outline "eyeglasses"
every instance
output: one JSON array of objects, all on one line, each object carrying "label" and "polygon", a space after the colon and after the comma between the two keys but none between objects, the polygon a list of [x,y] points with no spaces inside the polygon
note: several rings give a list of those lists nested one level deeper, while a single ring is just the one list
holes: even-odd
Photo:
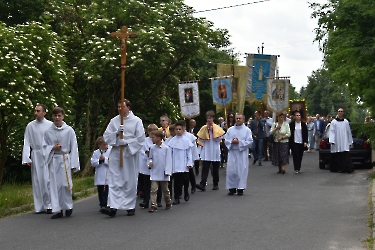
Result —
[{"label": "eyeglasses", "polygon": [[236,120],[241,120],[242,118],[237,117]]},{"label": "eyeglasses", "polygon": [[337,112],[345,112],[341,110],[340,110]]}]

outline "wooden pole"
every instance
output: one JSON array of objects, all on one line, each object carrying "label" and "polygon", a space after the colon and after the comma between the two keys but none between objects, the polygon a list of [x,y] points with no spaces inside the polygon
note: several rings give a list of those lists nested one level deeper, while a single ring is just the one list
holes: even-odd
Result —
[{"label": "wooden pole", "polygon": [[[121,32],[114,32],[110,33],[111,36],[116,38],[120,40],[121,44],[121,106],[120,117],[121,123],[119,124],[123,125],[124,113],[124,103],[125,83],[125,78],[126,60],[126,56],[127,52],[126,48],[126,42],[127,38],[133,38],[137,37],[137,33],[127,33],[127,27],[123,26],[121,30]],[[123,146],[120,146],[120,167],[124,166],[123,165]],[[123,139],[124,137],[123,133],[120,133],[120,139]]]}]

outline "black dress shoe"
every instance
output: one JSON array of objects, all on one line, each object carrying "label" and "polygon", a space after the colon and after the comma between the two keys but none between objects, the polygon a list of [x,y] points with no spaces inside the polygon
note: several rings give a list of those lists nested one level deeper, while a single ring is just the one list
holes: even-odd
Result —
[{"label": "black dress shoe", "polygon": [[238,188],[237,193],[238,196],[242,196],[243,194],[244,189],[243,191],[243,189],[239,189]]},{"label": "black dress shoe", "polygon": [[127,216],[134,216],[135,214],[135,209],[131,209],[127,210]]},{"label": "black dress shoe", "polygon": [[259,166],[262,166],[262,164],[263,163],[259,162]]},{"label": "black dress shoe", "polygon": [[255,160],[254,158],[253,163],[252,165],[256,165],[255,164],[257,160]]},{"label": "black dress shoe", "polygon": [[66,217],[70,217],[72,215],[73,209],[68,209],[70,210],[66,210],[65,213]]},{"label": "black dress shoe", "polygon": [[180,203],[179,199],[174,199],[172,204],[175,205],[181,204]]},{"label": "black dress shoe", "polygon": [[139,206],[143,208],[148,208],[149,207],[149,203],[147,201],[147,203],[143,201],[144,202],[139,203]]},{"label": "black dress shoe", "polygon": [[114,217],[116,215],[117,209],[108,208],[104,208],[102,211],[102,213],[107,215],[111,217]]},{"label": "black dress shoe", "polygon": [[236,189],[234,187],[233,189],[229,189],[229,191],[228,195],[234,195],[236,193]]},{"label": "black dress shoe", "polygon": [[191,194],[194,194],[196,192],[196,188],[192,188],[191,190]]},{"label": "black dress shoe", "polygon": [[189,195],[185,195],[184,198],[185,201],[189,201],[190,197]]},{"label": "black dress shoe", "polygon": [[60,212],[55,214],[52,216],[51,215],[51,219],[55,219],[63,217],[63,211],[61,210]]},{"label": "black dress shoe", "polygon": [[197,177],[199,175],[199,171],[197,171],[195,173]]},{"label": "black dress shoe", "polygon": [[46,211],[47,214],[52,214],[52,209],[47,209],[47,213]]},{"label": "black dress shoe", "polygon": [[212,190],[219,190],[219,188],[216,184],[215,186],[213,186]]},{"label": "black dress shoe", "polygon": [[199,186],[197,183],[196,188],[197,189],[203,191],[207,190],[204,188],[206,187],[204,187],[199,184]]}]

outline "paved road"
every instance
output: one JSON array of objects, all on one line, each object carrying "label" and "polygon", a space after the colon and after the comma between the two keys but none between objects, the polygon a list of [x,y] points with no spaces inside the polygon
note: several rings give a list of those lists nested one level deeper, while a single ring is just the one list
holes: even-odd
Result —
[{"label": "paved road", "polygon": [[351,174],[340,174],[318,169],[318,152],[305,155],[300,175],[293,174],[292,159],[285,175],[276,174],[276,168],[266,161],[262,166],[250,166],[248,186],[244,196],[228,196],[225,187],[225,171],[220,169],[220,190],[212,191],[211,178],[206,192],[197,191],[188,202],[183,202],[168,211],[161,209],[157,213],[151,214],[137,207],[135,217],[126,217],[126,211],[119,211],[114,219],[98,213],[98,201],[96,196],[75,203],[72,217],[53,220],[46,214],[38,215],[29,213],[0,220],[0,249],[121,249],[276,249],[309,249],[366,249],[362,241],[370,234],[367,224],[369,211],[368,206],[368,198],[370,181],[367,180],[368,170],[358,170]]}]

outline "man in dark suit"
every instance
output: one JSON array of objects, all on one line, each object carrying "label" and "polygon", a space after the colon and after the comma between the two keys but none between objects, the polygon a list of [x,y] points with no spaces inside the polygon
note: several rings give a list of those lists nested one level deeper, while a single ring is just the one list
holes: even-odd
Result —
[{"label": "man in dark suit", "polygon": [[314,136],[315,140],[315,149],[318,150],[319,150],[320,142],[322,138],[323,132],[324,134],[325,126],[324,121],[321,119],[319,114],[316,114],[316,118],[314,122],[315,131],[316,131]]},{"label": "man in dark suit", "polygon": [[[196,127],[196,121],[194,119],[190,119],[189,126],[189,133],[194,134],[194,136],[197,136],[197,132],[198,133],[200,128]],[[197,161],[194,161],[194,166],[196,176],[197,175],[199,175],[199,160],[195,160]],[[190,176],[193,171],[192,168],[189,172]],[[195,191],[195,186],[196,185],[192,186],[192,191],[194,188],[194,193]],[[195,176],[193,176],[189,178],[191,179]]]},{"label": "man in dark suit", "polygon": [[264,135],[265,120],[260,117],[260,111],[255,111],[254,115],[254,119],[252,121],[250,125],[250,128],[252,132],[253,139],[252,150],[254,158],[253,163],[254,166],[257,160],[258,162],[259,160],[259,166],[262,166],[263,152],[263,141],[265,134]]}]

